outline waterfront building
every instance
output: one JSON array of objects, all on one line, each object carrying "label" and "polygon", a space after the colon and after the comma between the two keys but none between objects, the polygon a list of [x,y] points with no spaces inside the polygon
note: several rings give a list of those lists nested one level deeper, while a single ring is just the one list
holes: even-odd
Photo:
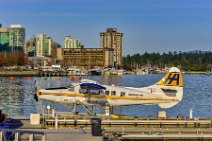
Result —
[{"label": "waterfront building", "polygon": [[34,57],[36,54],[36,37],[33,36],[32,38],[28,40],[26,44],[25,53],[26,53],[28,57]]},{"label": "waterfront building", "polygon": [[8,28],[0,28],[0,51],[10,51],[11,50],[9,42],[10,35],[9,37],[10,33],[10,29]]},{"label": "waterfront building", "polygon": [[113,49],[109,48],[64,48],[62,51],[63,60],[63,65],[66,67],[72,66],[76,66],[86,68],[103,67],[111,67],[113,62],[111,59],[113,55]]},{"label": "waterfront building", "polygon": [[66,36],[64,39],[64,48],[81,48],[84,46],[79,42],[80,41],[69,36]]},{"label": "waterfront building", "polygon": [[53,60],[53,63],[56,64],[61,64],[62,60],[62,50],[61,45],[57,43],[53,43],[52,47],[52,51],[51,56]]},{"label": "waterfront building", "polygon": [[37,35],[36,52],[36,56],[41,56],[39,57],[46,56],[51,56],[52,46],[53,41],[51,37],[50,37],[45,34],[39,34]]},{"label": "waterfront building", "polygon": [[114,50],[113,55],[114,53],[113,59],[114,63],[113,61],[113,66],[115,67],[122,66],[122,41],[123,33],[118,32],[117,29],[118,28],[108,28],[107,27],[106,32],[101,32],[100,35],[100,48],[112,48]]},{"label": "waterfront building", "polygon": [[22,25],[18,24],[14,24],[10,26],[10,45],[12,49],[12,51],[22,51],[24,50],[25,40],[25,29]]},{"label": "waterfront building", "polygon": [[63,59],[62,52],[62,48],[57,48],[57,51],[56,58],[58,61],[62,61]]}]

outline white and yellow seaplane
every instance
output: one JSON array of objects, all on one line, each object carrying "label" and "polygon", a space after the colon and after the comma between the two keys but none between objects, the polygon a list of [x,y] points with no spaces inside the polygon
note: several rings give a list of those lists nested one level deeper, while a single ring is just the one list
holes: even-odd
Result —
[{"label": "white and yellow seaplane", "polygon": [[182,74],[178,68],[172,67],[162,79],[156,83],[147,87],[138,88],[130,87],[123,87],[111,85],[102,85],[92,80],[82,80],[78,83],[73,83],[72,86],[66,87],[50,88],[37,90],[35,97],[35,99],[45,99],[47,100],[61,103],[80,104],[89,106],[90,105],[100,105],[110,107],[110,106],[133,105],[137,105],[141,104],[146,105],[158,105],[162,108],[169,108],[174,106],[182,100],[183,96],[183,83]]}]

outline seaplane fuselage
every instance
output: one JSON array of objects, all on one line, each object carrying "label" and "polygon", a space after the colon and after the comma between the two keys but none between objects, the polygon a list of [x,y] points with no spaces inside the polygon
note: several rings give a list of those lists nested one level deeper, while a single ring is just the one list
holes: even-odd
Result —
[{"label": "seaplane fuselage", "polygon": [[183,88],[182,75],[179,70],[180,69],[175,68],[171,68],[169,72],[165,76],[164,78],[157,83],[147,87],[138,88],[130,87],[123,87],[111,85],[102,85],[97,83],[93,81],[86,80],[79,83],[73,83],[71,87],[65,87],[53,88],[41,89],[37,91],[38,98],[44,99],[57,102],[64,103],[79,103],[85,105],[103,105],[107,106],[130,105],[136,105],[140,104],[149,105],[158,105],[163,108],[167,108],[171,107],[175,105],[182,100],[183,94]]}]

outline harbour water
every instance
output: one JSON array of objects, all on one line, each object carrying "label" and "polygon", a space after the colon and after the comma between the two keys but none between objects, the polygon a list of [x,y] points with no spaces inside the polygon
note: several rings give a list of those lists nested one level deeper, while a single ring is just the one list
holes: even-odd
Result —
[{"label": "harbour water", "polygon": [[[37,103],[34,99],[34,84],[35,80],[38,81],[43,88],[48,87],[54,87],[68,85],[75,81],[67,77],[59,77],[61,78],[53,77],[15,77],[14,80],[8,77],[0,77],[0,107],[4,112],[10,116],[28,116],[32,113],[41,112],[45,109],[48,104],[53,108],[59,111],[70,111],[71,105],[57,103],[44,100],[39,100]],[[183,75],[184,83],[184,95],[183,99],[180,103],[173,107],[168,109],[162,109],[158,106],[154,105],[136,105],[115,107],[115,112],[123,115],[136,116],[138,117],[143,116],[150,116],[152,117],[157,116],[157,112],[160,110],[165,110],[168,116],[173,117],[179,116],[188,117],[189,115],[189,110],[192,109],[194,117],[212,117],[212,75],[185,74]],[[163,76],[163,74],[152,74],[148,75],[131,75],[115,76],[117,75],[110,76],[106,75],[100,76],[94,76],[84,77],[87,79],[92,79],[97,81],[103,84],[112,84],[122,86],[141,87],[150,85],[161,79]],[[102,107],[97,107],[97,112],[102,112]],[[80,107],[78,110],[81,111]]]}]

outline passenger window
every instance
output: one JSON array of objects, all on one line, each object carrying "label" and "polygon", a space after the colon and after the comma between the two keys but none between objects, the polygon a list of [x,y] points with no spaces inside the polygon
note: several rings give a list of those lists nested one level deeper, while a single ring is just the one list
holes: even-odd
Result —
[{"label": "passenger window", "polygon": [[99,90],[99,93],[102,95],[104,95],[104,91],[103,90]]},{"label": "passenger window", "polygon": [[105,95],[109,95],[109,91],[105,91]]},{"label": "passenger window", "polygon": [[125,96],[125,92],[121,92],[120,95],[121,96]]},{"label": "passenger window", "polygon": [[114,96],[112,95],[116,95],[116,91],[111,91],[111,95]]}]

